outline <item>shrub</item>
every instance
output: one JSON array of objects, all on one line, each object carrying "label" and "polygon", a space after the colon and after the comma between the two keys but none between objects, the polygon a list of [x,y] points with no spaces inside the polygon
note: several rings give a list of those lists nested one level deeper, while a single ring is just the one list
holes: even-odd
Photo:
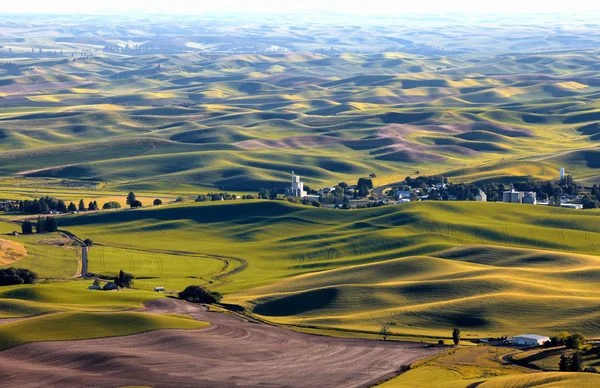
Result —
[{"label": "shrub", "polygon": [[600,373],[596,368],[592,366],[587,366],[583,371],[583,372],[590,373],[596,373],[596,374]]},{"label": "shrub", "polygon": [[440,339],[439,341],[438,339],[438,345],[444,345],[444,340]]},{"label": "shrub", "polygon": [[153,205],[156,206],[162,205],[163,203],[161,199],[156,199],[153,201]]},{"label": "shrub", "polygon": [[217,303],[221,300],[222,297],[220,293],[216,292],[212,292],[199,285],[190,285],[183,291],[179,293],[179,298],[193,303],[204,303],[208,304]]},{"label": "shrub", "polygon": [[34,272],[28,269],[10,267],[5,269],[0,269],[0,286],[12,285],[23,284],[30,284],[34,283],[37,279],[38,275]]},{"label": "shrub", "polygon": [[87,246],[91,246],[93,245],[93,241],[90,239],[88,238],[84,240],[84,244]]}]

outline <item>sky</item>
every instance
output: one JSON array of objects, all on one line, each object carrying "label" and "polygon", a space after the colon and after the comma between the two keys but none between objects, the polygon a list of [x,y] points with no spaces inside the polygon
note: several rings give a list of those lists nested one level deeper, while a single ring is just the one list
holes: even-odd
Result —
[{"label": "sky", "polygon": [[505,0],[499,1],[479,0],[321,0],[144,0],[29,0],[25,1],[2,1],[1,13],[86,13],[84,14],[126,12],[130,10],[144,11],[150,13],[196,14],[220,12],[284,13],[297,12],[335,12],[353,14],[385,15],[415,13],[435,14],[444,13],[500,13],[504,14],[517,13],[583,13],[593,11],[600,12],[600,2],[589,0],[556,1],[540,0]]}]

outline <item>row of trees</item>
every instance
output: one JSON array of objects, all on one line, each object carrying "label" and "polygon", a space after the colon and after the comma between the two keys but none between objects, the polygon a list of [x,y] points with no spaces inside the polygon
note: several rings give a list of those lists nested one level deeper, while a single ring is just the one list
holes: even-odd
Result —
[{"label": "row of trees", "polygon": [[[45,233],[50,233],[57,232],[58,228],[57,222],[55,217],[48,217],[44,218],[39,216],[35,225],[35,232],[40,234]],[[34,226],[32,222],[26,219],[21,226],[22,234],[33,234],[33,230]]]}]

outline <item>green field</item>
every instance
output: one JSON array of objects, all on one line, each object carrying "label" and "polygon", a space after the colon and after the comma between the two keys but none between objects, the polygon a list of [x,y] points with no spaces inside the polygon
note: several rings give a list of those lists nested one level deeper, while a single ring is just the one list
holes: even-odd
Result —
[{"label": "green field", "polygon": [[[280,201],[245,201],[240,203],[186,204],[144,210],[76,215],[61,220],[61,226],[84,238],[90,238],[103,246],[90,250],[90,265],[112,274],[122,268],[130,270],[136,266],[143,276],[160,278],[154,282],[183,286],[186,282],[180,274],[187,273],[198,281],[226,294],[225,302],[240,304],[260,317],[276,323],[334,329],[377,331],[384,322],[393,322],[392,333],[448,337],[453,326],[460,326],[466,336],[509,335],[516,331],[553,332],[568,330],[594,335],[599,333],[594,307],[600,299],[594,274],[600,269],[597,243],[600,231],[597,212],[506,204],[463,202],[426,202],[351,211],[317,209]],[[216,255],[232,262],[236,259],[247,262],[247,268],[222,277],[219,265],[210,266]],[[161,270],[160,262],[168,259],[170,254],[172,258],[170,271]],[[188,269],[186,260],[192,260],[197,266]]]}]

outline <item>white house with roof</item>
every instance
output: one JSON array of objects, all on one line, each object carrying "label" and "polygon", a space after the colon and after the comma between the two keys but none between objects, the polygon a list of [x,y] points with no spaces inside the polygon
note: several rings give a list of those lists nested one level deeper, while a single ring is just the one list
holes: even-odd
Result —
[{"label": "white house with roof", "polygon": [[544,344],[545,342],[550,340],[549,336],[545,336],[533,334],[520,334],[522,335],[512,336],[512,345],[535,346],[539,346]]}]

